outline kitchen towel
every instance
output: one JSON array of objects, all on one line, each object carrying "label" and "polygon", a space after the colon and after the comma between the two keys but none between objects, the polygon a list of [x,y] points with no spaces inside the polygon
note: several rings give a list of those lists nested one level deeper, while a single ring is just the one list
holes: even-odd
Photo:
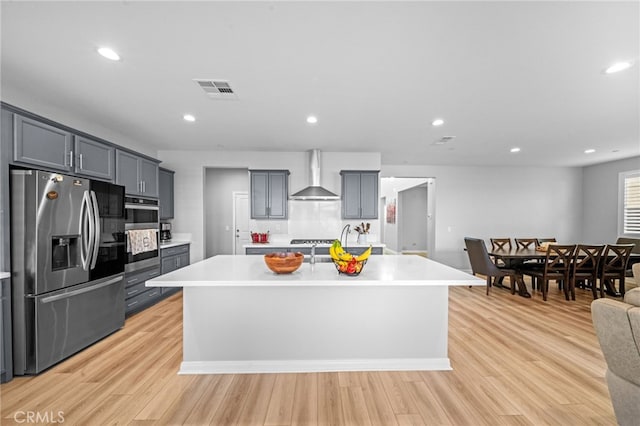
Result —
[{"label": "kitchen towel", "polygon": [[141,253],[157,250],[157,230],[153,229],[143,229],[141,230],[129,230],[127,242],[128,242],[127,252],[129,252],[134,256]]}]

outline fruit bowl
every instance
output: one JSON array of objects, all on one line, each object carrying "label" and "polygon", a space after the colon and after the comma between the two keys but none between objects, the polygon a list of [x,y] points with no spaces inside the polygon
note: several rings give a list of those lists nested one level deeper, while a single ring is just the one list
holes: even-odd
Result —
[{"label": "fruit bowl", "polygon": [[354,276],[358,276],[364,267],[368,259],[362,260],[356,260],[355,257],[352,261],[348,261],[332,259],[336,268],[341,275]]},{"label": "fruit bowl", "polygon": [[272,252],[264,255],[264,260],[268,268],[272,271],[278,274],[285,274],[294,272],[299,268],[303,261],[304,257],[303,253],[297,252]]}]

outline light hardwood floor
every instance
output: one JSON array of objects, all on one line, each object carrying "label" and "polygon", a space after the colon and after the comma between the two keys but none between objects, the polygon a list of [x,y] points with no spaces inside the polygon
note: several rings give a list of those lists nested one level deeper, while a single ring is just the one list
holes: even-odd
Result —
[{"label": "light hardwood floor", "polygon": [[0,387],[2,424],[25,424],[27,412],[35,412],[60,422],[59,411],[66,425],[128,424],[133,425],[205,425],[508,425],[615,425],[615,419],[604,378],[605,364],[592,327],[590,315],[591,292],[578,290],[576,302],[567,302],[552,284],[548,302],[543,302],[539,291],[530,299],[513,296],[506,290],[493,289],[490,296],[486,296],[484,287],[457,287],[450,290],[450,309],[449,350],[453,371],[439,372],[378,372],[177,376],[181,355],[182,316],[181,294],[176,295],[129,319],[122,330],[36,377],[20,377]]}]

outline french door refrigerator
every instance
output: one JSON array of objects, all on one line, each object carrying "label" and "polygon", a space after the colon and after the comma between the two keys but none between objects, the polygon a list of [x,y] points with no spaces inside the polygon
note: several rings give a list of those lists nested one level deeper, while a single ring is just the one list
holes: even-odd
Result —
[{"label": "french door refrigerator", "polygon": [[34,170],[11,170],[11,236],[13,325],[13,354],[14,374],[21,375],[38,373],[121,328],[124,324],[124,283],[123,276],[125,260],[124,223],[124,187],[104,182]]}]

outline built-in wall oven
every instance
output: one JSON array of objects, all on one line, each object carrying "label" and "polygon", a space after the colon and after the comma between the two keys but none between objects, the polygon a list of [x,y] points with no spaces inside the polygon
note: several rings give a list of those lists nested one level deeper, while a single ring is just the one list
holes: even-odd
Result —
[{"label": "built-in wall oven", "polygon": [[[159,236],[159,205],[157,200],[133,197],[125,197],[125,233],[124,238],[127,250],[126,259],[125,272],[130,272],[160,265],[159,248],[160,241]],[[153,234],[153,241],[145,237],[146,247],[142,250],[136,250],[132,245],[130,235],[131,231],[145,232],[148,234]]]}]

